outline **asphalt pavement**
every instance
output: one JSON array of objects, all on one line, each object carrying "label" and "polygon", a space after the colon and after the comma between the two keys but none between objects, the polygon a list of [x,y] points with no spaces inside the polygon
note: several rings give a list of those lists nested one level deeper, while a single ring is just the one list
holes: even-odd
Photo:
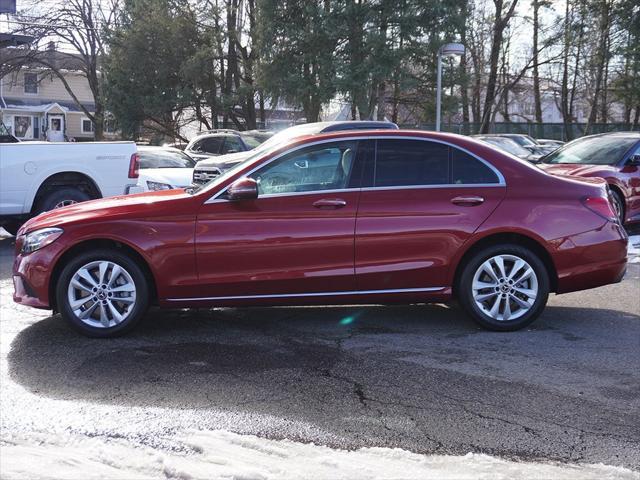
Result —
[{"label": "asphalt pavement", "polygon": [[176,438],[185,429],[224,430],[276,439],[288,439],[350,449],[366,446],[400,447],[418,453],[459,454],[474,452],[515,459],[607,464],[640,470],[640,263],[631,264],[622,283],[583,292],[553,296],[541,318],[526,330],[508,333],[487,332],[474,325],[456,305],[225,309],[150,311],[142,325],[126,337],[108,340],[86,339],[68,328],[59,316],[13,304],[11,278],[13,238],[0,238],[0,398],[1,438],[37,439],[44,435],[75,434],[95,438],[124,438],[143,446],[176,451],[190,450]]}]

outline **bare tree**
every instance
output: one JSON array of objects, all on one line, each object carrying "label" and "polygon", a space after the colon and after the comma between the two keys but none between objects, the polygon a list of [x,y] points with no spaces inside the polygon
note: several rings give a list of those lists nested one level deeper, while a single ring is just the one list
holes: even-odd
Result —
[{"label": "bare tree", "polygon": [[511,3],[505,3],[504,0],[493,0],[495,9],[491,45],[488,76],[483,110],[482,115],[482,123],[480,129],[480,133],[488,133],[496,96],[496,84],[498,77],[498,73],[500,54],[503,42],[504,33],[510,21],[514,15],[518,0],[511,0]]}]

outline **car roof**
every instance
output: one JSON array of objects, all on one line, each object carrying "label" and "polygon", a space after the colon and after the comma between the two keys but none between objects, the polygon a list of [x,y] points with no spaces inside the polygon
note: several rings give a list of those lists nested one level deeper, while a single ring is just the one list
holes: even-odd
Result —
[{"label": "car roof", "polygon": [[145,152],[145,151],[149,152],[156,151],[163,151],[174,152],[185,153],[180,150],[176,148],[172,147],[159,146],[139,145],[137,145],[137,150],[141,152]]},{"label": "car roof", "polygon": [[622,132],[610,132],[591,135],[586,136],[580,138],[608,137],[616,137],[623,138],[640,139],[640,131],[626,131]]}]

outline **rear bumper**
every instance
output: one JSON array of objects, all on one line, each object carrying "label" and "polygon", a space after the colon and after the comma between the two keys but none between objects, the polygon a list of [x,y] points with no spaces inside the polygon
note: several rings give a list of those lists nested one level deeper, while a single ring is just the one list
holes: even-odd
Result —
[{"label": "rear bumper", "polygon": [[628,237],[624,229],[618,224],[611,222],[607,222],[598,229],[559,239],[552,242],[555,246],[554,259],[558,276],[557,293],[565,293],[593,288],[609,284],[620,282],[626,273]]}]

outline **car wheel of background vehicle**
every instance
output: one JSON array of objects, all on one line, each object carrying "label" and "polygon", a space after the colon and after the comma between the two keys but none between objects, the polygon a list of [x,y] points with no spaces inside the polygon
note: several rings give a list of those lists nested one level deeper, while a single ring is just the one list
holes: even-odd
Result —
[{"label": "car wheel of background vehicle", "polygon": [[460,303],[470,316],[483,327],[498,331],[511,331],[520,329],[532,323],[542,312],[547,302],[549,291],[549,276],[544,263],[529,249],[513,244],[505,244],[489,247],[475,254],[463,268],[459,281],[457,291]]},{"label": "car wheel of background vehicle", "polygon": [[614,210],[621,224],[625,223],[624,222],[624,216],[625,212],[624,201],[620,194],[617,192],[612,190],[611,193],[613,204]]},{"label": "car wheel of background vehicle", "polygon": [[148,282],[143,272],[136,262],[126,255],[114,250],[97,250],[78,255],[63,268],[56,287],[57,306],[63,317],[75,328],[87,336],[103,338],[112,337],[122,334],[134,327],[144,315],[148,307],[149,295]]},{"label": "car wheel of background vehicle", "polygon": [[47,192],[39,202],[38,201],[37,213],[41,213],[47,211],[85,201],[90,200],[90,196],[86,193],[76,188],[70,187],[67,187]]},{"label": "car wheel of background vehicle", "polygon": [[17,232],[24,222],[20,221],[15,220],[17,221],[10,221],[2,225],[2,228],[10,234],[14,236],[18,233]]}]

